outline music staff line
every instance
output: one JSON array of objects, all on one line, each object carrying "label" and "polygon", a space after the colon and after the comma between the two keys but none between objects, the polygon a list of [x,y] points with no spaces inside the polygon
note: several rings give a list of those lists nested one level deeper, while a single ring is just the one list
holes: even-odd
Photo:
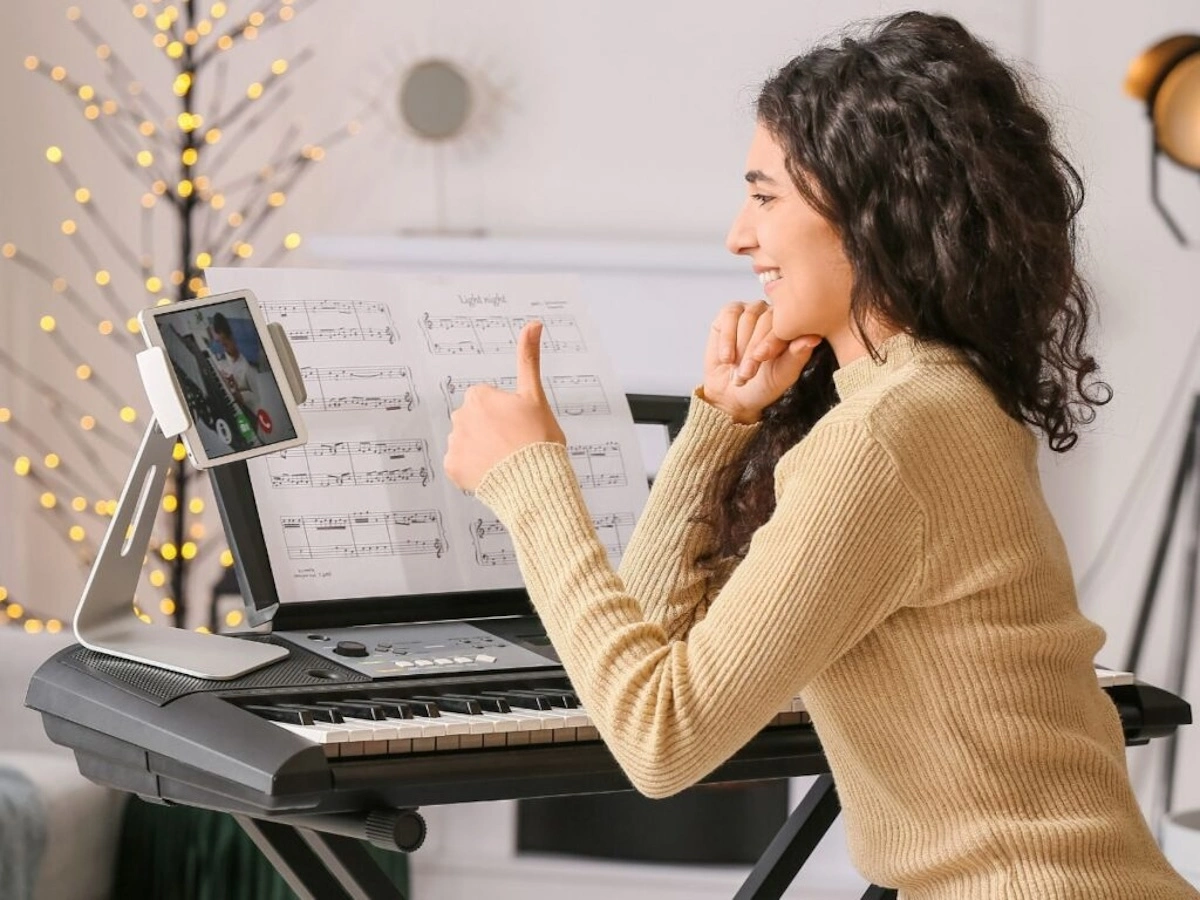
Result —
[{"label": "music staff line", "polygon": [[389,307],[382,302],[354,300],[299,300],[295,301],[267,301],[260,304],[268,318],[281,324],[293,343],[339,341],[383,341],[394,345],[399,339],[399,334],[394,324]]},{"label": "music staff line", "polygon": [[407,366],[360,366],[356,367],[302,367],[300,371],[309,395],[301,408],[306,411],[338,411],[376,409],[413,411],[420,403],[411,372]]},{"label": "music staff line", "polygon": [[436,510],[411,510],[405,511],[360,512],[304,516],[280,516],[280,521],[288,557],[295,560],[365,558],[385,556],[433,556],[440,559],[447,551],[448,546],[440,512]]},{"label": "music staff line", "polygon": [[[514,565],[517,561],[516,553],[507,530],[498,520],[478,518],[469,526],[476,564],[484,567]],[[599,539],[612,559],[618,558],[627,545],[635,524],[635,516],[630,511],[592,515],[592,520]]]},{"label": "music staff line", "polygon": [[355,441],[315,443],[269,455],[266,462],[272,488],[318,488],[371,485],[408,485],[427,486],[434,478],[427,443],[423,438],[402,440]]},{"label": "music staff line", "polygon": [[[561,417],[594,416],[611,415],[611,408],[599,378],[593,375],[553,375],[543,377],[543,384],[549,402],[556,415]],[[516,390],[516,376],[505,376],[497,378],[457,378],[448,375],[441,383],[442,392],[447,404],[447,415],[452,415],[461,405],[463,395],[470,386],[484,383],[509,391]]]},{"label": "music staff line", "polygon": [[[426,311],[418,321],[430,353],[437,355],[480,355],[510,353],[516,348],[517,338],[524,325],[534,317],[494,315],[464,315],[436,316]],[[587,350],[586,342],[575,318],[569,315],[555,314],[536,317],[543,325],[541,348],[543,353],[582,352]]]}]

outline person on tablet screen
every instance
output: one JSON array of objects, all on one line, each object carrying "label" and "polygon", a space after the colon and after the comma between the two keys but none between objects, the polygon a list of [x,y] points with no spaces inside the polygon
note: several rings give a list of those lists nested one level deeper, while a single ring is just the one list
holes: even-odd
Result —
[{"label": "person on tablet screen", "polygon": [[257,373],[255,368],[241,351],[228,320],[224,314],[218,312],[212,317],[211,328],[214,336],[224,351],[225,358],[216,362],[219,373],[231,392],[235,401],[251,422],[255,421],[257,401],[254,393]]},{"label": "person on tablet screen", "polygon": [[798,693],[808,709],[838,787],[852,859],[864,876],[910,900],[1177,900],[1200,897],[1165,860],[1130,788],[1120,716],[1092,667],[1105,634],[1079,610],[1068,554],[1039,484],[1038,443],[1066,452],[1111,393],[1086,347],[1093,297],[1078,268],[1075,233],[1083,186],[1018,73],[953,18],[910,11],[788,61],[762,88],[744,176],[746,195],[726,242],[759,275],[766,299],[728,304],[713,320],[688,421],[671,447],[617,572],[609,566],[539,376],[539,324],[520,334],[516,393],[474,385],[455,414],[444,466],[452,481],[491,507],[510,532],[529,595],[588,714],[634,786],[651,797],[669,796],[700,781],[748,742]]}]

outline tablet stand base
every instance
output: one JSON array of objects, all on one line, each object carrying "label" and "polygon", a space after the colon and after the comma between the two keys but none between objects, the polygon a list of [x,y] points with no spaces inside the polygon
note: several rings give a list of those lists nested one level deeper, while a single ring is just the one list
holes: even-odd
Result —
[{"label": "tablet stand base", "polygon": [[284,647],[181,629],[149,626],[134,615],[132,605],[148,550],[155,519],[173,457],[176,438],[163,433],[156,419],[150,420],[116,510],[91,571],[73,621],[76,640],[91,650],[200,678],[216,680],[231,680],[286,657],[289,651]]}]

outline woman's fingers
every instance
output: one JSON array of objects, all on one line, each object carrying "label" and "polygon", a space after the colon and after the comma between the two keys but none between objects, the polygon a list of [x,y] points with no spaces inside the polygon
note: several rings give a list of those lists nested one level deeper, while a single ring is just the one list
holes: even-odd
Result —
[{"label": "woman's fingers", "polygon": [[740,301],[727,304],[720,310],[711,327],[705,354],[706,366],[711,367],[736,364],[741,357],[751,337],[758,318],[768,307],[764,300],[748,304]]},{"label": "woman's fingers", "polygon": [[769,309],[768,305],[763,301],[758,301],[746,305],[738,322],[737,331],[737,344],[735,362],[739,363],[744,360],[759,323],[764,315]]},{"label": "woman's fingers", "polygon": [[710,366],[733,363],[736,358],[736,338],[738,323],[745,305],[740,302],[733,302],[722,307],[712,324],[706,356],[706,363]]},{"label": "woman's fingers", "polygon": [[772,335],[773,311],[764,305],[764,309],[756,319],[753,330],[741,355],[733,379],[735,385],[741,385],[753,378],[763,363],[779,356],[787,348],[787,342],[782,341]]}]

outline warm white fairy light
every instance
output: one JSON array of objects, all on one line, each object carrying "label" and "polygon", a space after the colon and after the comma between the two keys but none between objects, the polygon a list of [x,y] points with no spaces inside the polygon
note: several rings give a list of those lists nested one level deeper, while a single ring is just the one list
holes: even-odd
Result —
[{"label": "warm white fairy light", "polygon": [[[134,18],[142,21],[156,47],[177,63],[165,86],[188,106],[168,114],[76,8],[71,6],[66,15],[84,34],[99,59],[106,62],[106,83],[121,95],[105,97],[106,87],[71,78],[67,69],[28,55],[23,66],[61,85],[85,118],[94,124],[124,169],[145,180],[140,194],[142,245],[140,253],[123,243],[124,236],[102,215],[92,191],[71,172],[63,146],[49,145],[44,152],[84,212],[58,220],[60,229],[91,274],[74,286],[11,243],[0,244],[0,255],[33,272],[76,310],[84,309],[100,335],[124,342],[141,330],[116,298],[129,295],[122,281],[127,263],[154,302],[162,306],[177,298],[165,294],[177,287],[178,299],[211,294],[199,271],[231,260],[247,260],[256,255],[256,244],[272,242],[259,232],[263,221],[285,206],[305,163],[322,160],[326,150],[317,143],[272,160],[256,172],[229,179],[222,166],[235,151],[216,121],[210,124],[191,104],[203,71],[216,53],[258,38],[278,21],[289,21],[294,13],[292,0],[251,11],[240,25],[228,22],[229,4],[217,0],[198,18],[184,22],[180,4],[169,0],[143,0],[129,7]],[[86,516],[90,523],[64,523],[56,534],[79,545],[96,535],[92,515],[113,517],[117,501],[95,498],[85,486],[70,482],[78,473],[77,456],[34,444],[33,453],[13,459],[14,474],[28,477],[37,486],[39,503],[48,510]],[[199,558],[206,535],[204,499],[188,496],[185,510],[173,490],[162,505],[170,514],[194,516],[173,541],[152,541],[151,554],[174,565]],[[193,259],[169,273],[155,264],[154,236],[166,233],[154,218],[162,212],[200,212],[191,241]],[[219,123],[228,128],[241,117],[255,116],[251,131],[268,112],[246,112],[307,57],[304,53],[292,60],[276,56]],[[119,403],[120,394],[108,394],[114,406],[104,410],[70,407],[65,424],[106,437],[119,434],[107,425],[112,407],[125,424],[138,421],[136,408]],[[62,352],[69,353],[72,323],[58,307],[39,314],[38,324]],[[82,391],[107,391],[100,367],[67,357]],[[134,608],[139,618],[150,622],[148,611],[171,617],[184,612],[174,597],[161,597]],[[28,628],[58,629],[62,622],[26,614],[22,623]],[[88,308],[83,288],[97,292],[112,308],[103,312]],[[119,266],[100,253],[95,239],[106,239],[121,257]],[[280,241],[284,250],[296,249],[302,241],[298,232],[287,232]],[[168,573],[156,568],[148,578],[159,589],[172,580]],[[187,497],[185,473],[170,471],[181,497]],[[186,450],[178,441],[171,454],[176,461],[184,460]],[[227,548],[218,555],[222,566],[234,565]],[[12,418],[9,409],[0,407],[0,424]],[[175,178],[167,179],[173,161],[180,167]],[[72,427],[68,434],[73,442],[84,438]]]}]

